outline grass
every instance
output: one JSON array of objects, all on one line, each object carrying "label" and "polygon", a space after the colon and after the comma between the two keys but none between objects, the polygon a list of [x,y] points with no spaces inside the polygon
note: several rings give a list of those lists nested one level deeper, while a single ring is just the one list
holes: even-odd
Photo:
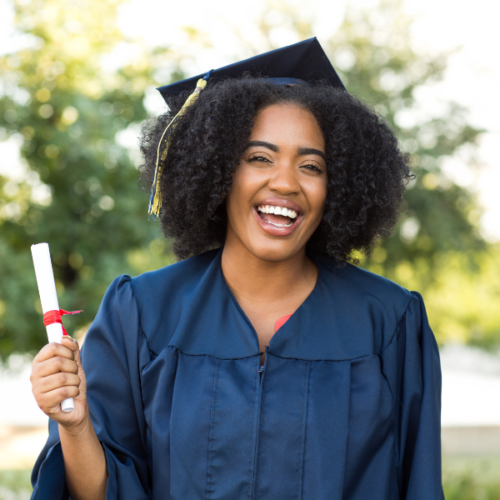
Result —
[{"label": "grass", "polygon": [[[500,454],[499,456],[483,457],[443,457],[443,487],[446,500],[500,500]],[[0,471],[0,500],[29,500],[31,493],[30,470],[16,470],[12,471]]]},{"label": "grass", "polygon": [[29,500],[31,495],[32,489],[30,480],[31,470],[13,470],[12,471],[0,470],[0,500]]},{"label": "grass", "polygon": [[500,456],[491,456],[489,457],[444,457],[443,462],[443,487],[446,500],[500,500]]}]

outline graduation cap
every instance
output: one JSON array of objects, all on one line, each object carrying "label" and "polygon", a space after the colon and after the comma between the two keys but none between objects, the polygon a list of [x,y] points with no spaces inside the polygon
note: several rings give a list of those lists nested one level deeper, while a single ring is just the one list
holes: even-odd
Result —
[{"label": "graduation cap", "polygon": [[[177,95],[184,91],[193,91],[179,112],[166,127],[158,143],[155,172],[152,185],[148,211],[155,218],[160,215],[161,199],[159,189],[161,173],[161,162],[165,159],[170,142],[171,132],[180,118],[189,106],[195,102],[209,81],[210,83],[240,77],[244,74],[261,78],[265,78],[269,81],[278,85],[303,84],[320,80],[325,81],[335,87],[345,89],[341,81],[316,37],[304,41],[243,60],[184,80],[157,88],[167,103],[169,97]],[[160,155],[162,144],[163,150]]]},{"label": "graduation cap", "polygon": [[[301,83],[320,80],[325,80],[335,87],[345,88],[317,39],[315,37],[307,40],[246,59],[211,71],[209,78],[210,82],[240,77],[245,73],[259,77],[266,77],[279,84]],[[205,73],[196,76],[157,88],[166,101],[170,95],[176,95],[187,90],[192,91],[199,79],[204,77]]]}]

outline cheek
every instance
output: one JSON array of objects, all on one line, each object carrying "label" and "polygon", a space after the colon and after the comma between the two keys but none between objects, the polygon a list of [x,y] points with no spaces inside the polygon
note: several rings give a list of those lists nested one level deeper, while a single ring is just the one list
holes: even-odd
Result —
[{"label": "cheek", "polygon": [[233,178],[230,192],[228,196],[232,196],[233,200],[233,203],[248,203],[253,197],[258,190],[262,187],[263,181],[262,175],[259,175],[259,171],[244,163],[237,166],[233,174]]},{"label": "cheek", "polygon": [[319,218],[322,216],[326,199],[327,193],[327,185],[326,180],[323,182],[319,182],[311,183],[308,187],[307,198],[308,196],[311,211]]},{"label": "cheek", "polygon": [[239,206],[243,204],[247,201],[249,190],[249,182],[247,169],[245,169],[242,165],[238,165],[232,175],[232,181],[230,190],[226,198],[227,213],[229,218],[236,215],[239,211]]}]

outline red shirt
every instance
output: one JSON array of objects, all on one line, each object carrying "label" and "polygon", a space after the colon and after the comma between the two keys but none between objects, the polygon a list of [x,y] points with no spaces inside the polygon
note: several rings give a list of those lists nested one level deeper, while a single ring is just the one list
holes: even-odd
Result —
[{"label": "red shirt", "polygon": [[[292,315],[292,314],[288,315],[287,315],[280,318],[275,322],[275,333],[277,332],[279,328],[281,328]],[[260,365],[263,366],[264,366],[264,364]]]}]

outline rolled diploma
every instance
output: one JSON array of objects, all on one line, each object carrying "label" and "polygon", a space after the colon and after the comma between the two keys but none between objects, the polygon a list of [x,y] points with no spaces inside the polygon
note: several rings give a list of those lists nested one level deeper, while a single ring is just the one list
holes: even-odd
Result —
[{"label": "rolled diploma", "polygon": [[[39,292],[43,314],[52,310],[59,310],[58,300],[48,244],[46,243],[41,243],[31,246],[32,255]],[[49,342],[54,342],[61,343],[63,335],[62,325],[58,323],[47,325],[46,329]],[[62,411],[69,412],[74,410],[74,402],[72,397],[64,400],[61,404]]]}]

